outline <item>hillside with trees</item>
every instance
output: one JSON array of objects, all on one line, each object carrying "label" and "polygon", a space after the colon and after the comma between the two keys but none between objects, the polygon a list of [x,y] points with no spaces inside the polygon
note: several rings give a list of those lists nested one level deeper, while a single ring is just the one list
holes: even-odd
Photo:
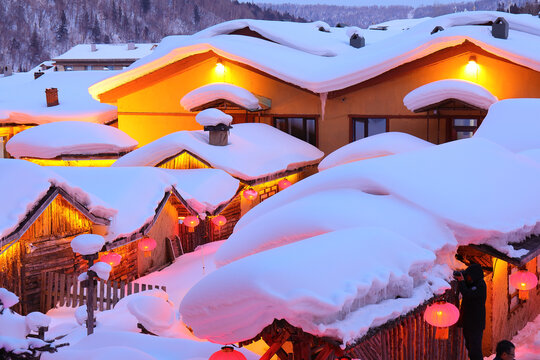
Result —
[{"label": "hillside with trees", "polygon": [[0,45],[0,65],[11,65],[15,71],[26,71],[44,61],[59,55],[78,43],[125,43],[131,40],[138,42],[158,42],[167,35],[180,34],[191,34],[212,25],[225,21],[238,18],[249,18],[279,20],[300,20],[271,9],[263,9],[253,4],[227,0],[38,0],[32,1],[10,0],[0,0]]}]

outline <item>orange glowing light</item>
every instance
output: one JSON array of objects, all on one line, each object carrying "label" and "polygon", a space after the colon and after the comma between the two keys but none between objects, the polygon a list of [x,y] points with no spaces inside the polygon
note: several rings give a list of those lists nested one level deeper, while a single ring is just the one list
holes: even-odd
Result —
[{"label": "orange glowing light", "polygon": [[289,181],[290,180],[284,179],[278,182],[278,186],[280,190],[283,190],[287,188],[293,184]]},{"label": "orange glowing light", "polygon": [[188,231],[190,232],[194,232],[194,228],[199,224],[199,220],[198,217],[194,216],[186,216],[184,219],[183,224],[188,227]]},{"label": "orange glowing light", "polygon": [[119,264],[122,258],[122,256],[116,253],[112,252],[111,252],[102,256],[99,261],[107,263],[113,267]]},{"label": "orange glowing light", "polygon": [[225,216],[221,215],[219,215],[213,218],[212,219],[212,223],[218,227],[220,227],[226,224],[227,220]]},{"label": "orange glowing light", "polygon": [[257,191],[256,191],[253,189],[247,189],[243,191],[243,194],[244,198],[250,201],[252,201],[256,199],[258,195]]},{"label": "orange glowing light", "polygon": [[470,56],[469,60],[465,68],[466,73],[470,76],[474,76],[475,78],[478,76],[479,66],[476,60],[476,56]]},{"label": "orange glowing light", "polygon": [[222,62],[223,61],[219,60],[217,62],[214,70],[217,75],[223,75],[225,72],[225,67]]},{"label": "orange glowing light", "polygon": [[147,237],[140,240],[138,244],[139,249],[144,252],[144,256],[146,257],[150,257],[151,255],[151,251],[154,250],[157,245],[156,241],[154,239],[150,238]]},{"label": "orange glowing light", "polygon": [[515,288],[519,290],[519,299],[523,300],[527,300],[529,297],[528,290],[535,288],[538,284],[538,280],[535,274],[525,270],[520,270],[510,275],[509,281],[511,285]]},{"label": "orange glowing light", "polygon": [[440,301],[431,305],[427,307],[424,313],[424,320],[433,326],[437,327],[435,338],[438,339],[448,339],[448,328],[453,325],[458,321],[459,317],[459,311],[456,306],[450,303],[444,301]]}]

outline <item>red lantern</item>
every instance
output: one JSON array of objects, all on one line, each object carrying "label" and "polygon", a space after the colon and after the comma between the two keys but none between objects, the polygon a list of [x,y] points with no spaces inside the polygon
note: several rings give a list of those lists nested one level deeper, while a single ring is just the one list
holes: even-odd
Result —
[{"label": "red lantern", "polygon": [[293,184],[288,180],[286,179],[282,179],[282,180],[278,182],[278,186],[280,190],[283,190],[287,188]]},{"label": "red lantern", "polygon": [[221,348],[221,349],[210,356],[209,360],[246,360],[246,357],[240,352],[233,349],[233,347],[229,346],[225,346]]},{"label": "red lantern", "polygon": [[427,307],[424,314],[424,320],[433,326],[437,327],[435,337],[437,339],[448,339],[448,327],[454,325],[458,321],[459,317],[459,311],[456,306],[450,303],[444,301],[440,301],[433,304]]},{"label": "red lantern", "polygon": [[519,299],[523,300],[527,300],[529,297],[528,290],[532,289],[537,286],[538,280],[536,276],[532,273],[528,271],[524,270],[520,270],[510,275],[509,280],[511,285],[515,288],[519,290]]},{"label": "red lantern", "polygon": [[101,257],[99,261],[107,263],[113,267],[119,264],[122,258],[122,256],[118,254],[113,252],[109,252]]},{"label": "red lantern", "polygon": [[144,252],[144,256],[146,257],[150,257],[151,255],[151,251],[155,248],[157,244],[155,240],[152,238],[147,237],[142,239],[141,239],[138,244],[139,249]]},{"label": "red lantern", "polygon": [[220,227],[226,224],[227,220],[225,216],[221,215],[219,215],[213,218],[212,219],[212,223],[219,228]]},{"label": "red lantern", "polygon": [[253,189],[247,189],[243,191],[243,194],[244,198],[248,200],[248,201],[252,201],[256,199],[258,195],[257,191],[256,191]]},{"label": "red lantern", "polygon": [[194,232],[194,228],[199,224],[199,220],[197,216],[186,216],[183,221],[183,224],[188,227],[188,231],[190,232]]}]

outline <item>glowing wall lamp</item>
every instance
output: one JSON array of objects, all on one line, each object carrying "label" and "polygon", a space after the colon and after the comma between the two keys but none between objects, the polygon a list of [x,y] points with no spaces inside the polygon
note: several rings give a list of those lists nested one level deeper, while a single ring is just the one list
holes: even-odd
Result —
[{"label": "glowing wall lamp", "polygon": [[220,76],[224,75],[225,71],[225,67],[221,59],[218,59],[216,65],[214,69],[215,73]]},{"label": "glowing wall lamp", "polygon": [[112,267],[119,265],[121,261],[122,257],[121,255],[113,252],[109,252],[101,257],[100,260],[102,262],[108,263]]},{"label": "glowing wall lamp", "polygon": [[194,232],[194,228],[198,225],[199,225],[199,220],[197,216],[186,216],[183,222],[184,225],[188,227],[188,232]]},{"label": "glowing wall lamp", "polygon": [[453,325],[458,321],[459,317],[459,311],[456,306],[450,303],[444,301],[440,301],[433,304],[427,307],[424,314],[424,320],[431,325],[436,327],[436,331],[435,336],[436,339],[448,339],[448,328]]},{"label": "glowing wall lamp", "polygon": [[210,356],[209,360],[246,360],[246,358],[241,352],[234,350],[232,346],[225,346],[221,348],[221,349]]},{"label": "glowing wall lamp", "polygon": [[248,201],[252,201],[256,199],[258,195],[257,191],[253,189],[247,189],[243,191],[243,194],[244,198],[248,200]]},{"label": "glowing wall lamp", "polygon": [[477,79],[479,68],[479,66],[477,62],[476,55],[475,57],[474,55],[469,57],[469,61],[468,62],[465,69],[467,74],[471,76],[474,76],[476,80]]},{"label": "glowing wall lamp", "polygon": [[211,219],[213,224],[219,228],[220,227],[226,224],[227,220],[225,216],[221,215],[219,215]]},{"label": "glowing wall lamp", "polygon": [[282,180],[278,182],[278,186],[280,190],[283,190],[291,186],[293,184],[288,180],[286,179],[282,179]]},{"label": "glowing wall lamp", "polygon": [[139,239],[138,245],[139,249],[144,252],[144,256],[146,257],[150,257],[151,255],[151,251],[154,250],[157,245],[156,241],[152,238],[147,237],[140,240]]},{"label": "glowing wall lamp", "polygon": [[523,300],[527,300],[529,297],[528,291],[534,288],[538,284],[538,280],[535,274],[524,270],[520,270],[512,274],[511,274],[509,279],[510,283],[514,288],[519,290],[519,299]]}]

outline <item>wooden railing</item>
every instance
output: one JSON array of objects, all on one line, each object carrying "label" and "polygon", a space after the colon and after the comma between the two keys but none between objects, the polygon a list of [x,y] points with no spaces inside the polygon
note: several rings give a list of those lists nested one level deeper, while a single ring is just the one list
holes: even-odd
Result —
[{"label": "wooden railing", "polygon": [[[87,290],[78,279],[76,275],[49,272],[47,273],[42,273],[42,284],[41,288],[40,311],[44,313],[57,306],[76,307],[81,306],[86,304]],[[97,283],[94,305],[94,308],[100,311],[111,309],[120,299],[131,294],[147,290],[158,289],[166,291],[166,287],[157,285],[142,284],[131,282],[104,281],[100,279]]]}]

